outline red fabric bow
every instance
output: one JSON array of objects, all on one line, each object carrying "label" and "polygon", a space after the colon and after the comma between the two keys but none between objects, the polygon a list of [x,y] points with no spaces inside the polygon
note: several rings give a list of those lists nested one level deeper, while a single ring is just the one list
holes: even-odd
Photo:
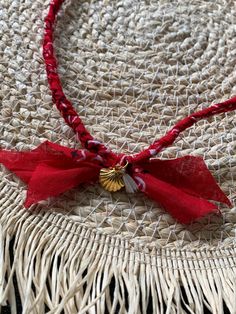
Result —
[{"label": "red fabric bow", "polygon": [[[130,174],[138,185],[139,189],[151,198],[160,204],[176,219],[182,223],[188,223],[200,217],[212,212],[220,212],[216,205],[208,201],[208,199],[231,205],[229,200],[219,187],[211,174],[207,168],[202,158],[190,156],[185,157],[169,160],[161,160],[157,159],[131,166]],[[50,197],[59,195],[67,190],[84,183],[94,183],[98,181],[100,170],[103,166],[103,159],[98,155],[85,150],[75,150],[56,144],[46,141],[37,148],[29,152],[17,152],[0,150],[0,162],[22,179],[28,186],[27,195],[24,205],[28,207],[33,204]]]}]

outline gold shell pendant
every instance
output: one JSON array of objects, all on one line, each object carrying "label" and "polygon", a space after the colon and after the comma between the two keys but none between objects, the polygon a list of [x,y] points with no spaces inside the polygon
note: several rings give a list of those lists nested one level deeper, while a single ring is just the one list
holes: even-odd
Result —
[{"label": "gold shell pendant", "polygon": [[125,170],[125,167],[120,166],[116,166],[112,168],[102,168],[100,171],[99,181],[102,187],[106,190],[110,192],[115,192],[119,190],[123,187],[125,186],[123,179],[123,175]]}]

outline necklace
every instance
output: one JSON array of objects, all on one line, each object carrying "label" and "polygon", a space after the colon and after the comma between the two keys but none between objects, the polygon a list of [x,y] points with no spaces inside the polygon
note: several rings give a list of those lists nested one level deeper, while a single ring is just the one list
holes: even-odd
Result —
[{"label": "necklace", "polygon": [[159,152],[171,145],[182,132],[200,120],[214,115],[231,111],[236,109],[236,96],[222,103],[215,104],[210,107],[194,113],[180,121],[163,137],[155,141],[146,149],[136,154],[131,155],[119,154],[113,152],[105,145],[91,135],[88,131],[69,100],[65,96],[57,70],[57,61],[54,54],[53,41],[53,33],[56,17],[64,0],[52,0],[45,21],[45,25],[43,45],[43,55],[45,62],[48,81],[54,103],[65,121],[74,131],[83,148],[78,150],[66,147],[47,141],[35,149],[29,152],[19,152],[0,150],[0,162],[20,177],[28,185],[27,196],[24,206],[26,207],[52,196],[56,196],[71,188],[82,184],[95,183],[99,182],[104,189],[110,192],[115,192],[123,188],[129,193],[141,191],[165,208],[172,216],[182,223],[187,223],[213,212],[220,214],[218,207],[208,200],[225,203],[229,206],[232,204],[217,184],[214,178],[207,168],[201,157],[187,156],[169,160],[163,160],[154,158]]}]

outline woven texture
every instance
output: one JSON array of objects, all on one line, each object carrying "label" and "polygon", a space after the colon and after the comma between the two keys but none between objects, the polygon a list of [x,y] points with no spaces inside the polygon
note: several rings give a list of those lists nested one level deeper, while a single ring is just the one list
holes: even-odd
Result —
[{"label": "woven texture", "polygon": [[[236,49],[236,10],[235,1],[175,1],[169,0],[153,1],[106,0],[102,1],[76,1],[66,2],[59,16],[55,33],[55,48],[64,90],[91,133],[116,152],[137,153],[165,134],[177,121],[193,112],[230,98],[236,94]],[[26,221],[31,226],[35,226],[39,235],[46,234],[48,240],[56,238],[63,230],[67,230],[67,237],[75,243],[89,237],[97,243],[107,241],[123,249],[125,243],[127,251],[142,252],[145,247],[146,264],[154,254],[166,257],[168,251],[177,260],[184,261],[189,251],[196,249],[205,267],[219,267],[218,258],[227,256],[233,251],[235,243],[236,211],[236,124],[235,111],[199,123],[183,133],[178,141],[160,154],[160,158],[173,158],[187,155],[202,156],[220,186],[233,203],[233,208],[221,207],[223,219],[214,215],[205,217],[187,226],[178,223],[160,207],[140,193],[128,196],[124,191],[111,194],[97,185],[75,189],[33,208],[35,212],[26,211],[22,206],[25,195],[26,186],[2,166],[0,189],[1,223],[5,224],[9,216],[14,216],[15,226],[11,225],[12,230]],[[71,147],[80,147],[73,133],[65,123],[53,105],[48,87],[42,55],[43,21],[49,2],[41,0],[0,1],[0,82],[1,115],[0,120],[0,147],[10,149],[32,149],[47,140]],[[213,264],[204,264],[207,257],[206,248],[213,254]],[[235,258],[231,253],[231,267],[235,267]],[[180,248],[183,254],[177,258],[176,253]],[[114,250],[107,255],[117,256]],[[54,227],[59,231],[56,235]]]}]

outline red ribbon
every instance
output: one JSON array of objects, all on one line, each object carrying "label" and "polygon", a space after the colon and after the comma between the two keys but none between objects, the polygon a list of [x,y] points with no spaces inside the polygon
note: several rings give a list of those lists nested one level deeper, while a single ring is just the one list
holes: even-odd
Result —
[{"label": "red ribbon", "polygon": [[[231,204],[229,200],[217,184],[214,178],[207,168],[202,158],[190,156],[186,156],[180,158],[169,160],[152,159],[146,162],[130,165],[129,173],[136,182],[141,191],[164,207],[175,219],[182,223],[186,224],[201,217],[213,212],[220,213],[216,205],[207,200],[211,200],[224,203],[230,206]],[[100,154],[92,153],[85,149],[75,150],[53,143],[46,141],[34,150],[27,152],[17,152],[4,150],[0,150],[0,163],[4,164],[9,170],[13,172],[28,185],[27,196],[24,205],[26,207],[52,196],[56,196],[68,190],[81,184],[96,183],[99,177],[100,169],[104,167],[104,162]]]}]

